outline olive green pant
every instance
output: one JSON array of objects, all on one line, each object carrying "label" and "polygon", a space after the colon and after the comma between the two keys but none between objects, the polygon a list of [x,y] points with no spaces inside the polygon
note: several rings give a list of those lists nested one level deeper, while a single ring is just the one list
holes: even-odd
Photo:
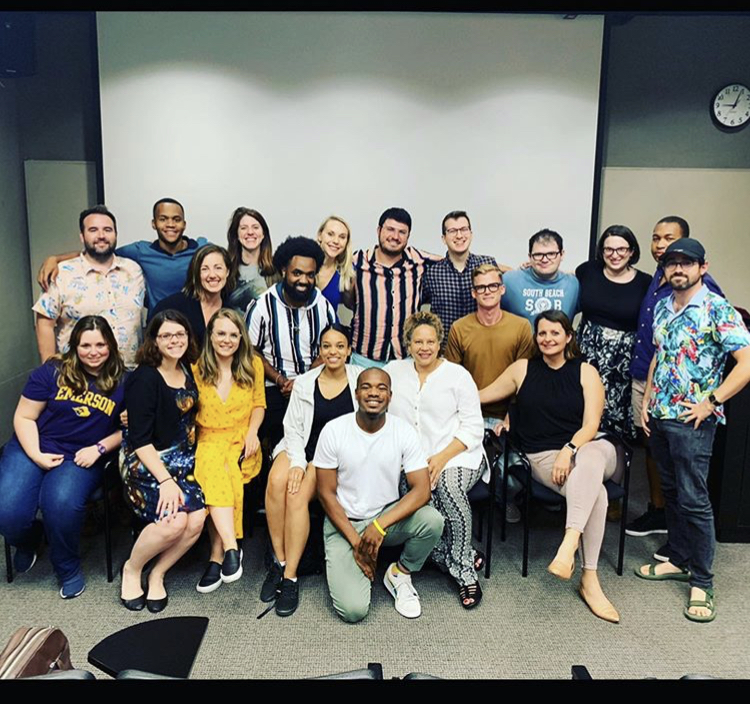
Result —
[{"label": "olive green pant", "polygon": [[[324,524],[327,581],[334,608],[339,616],[346,622],[356,622],[364,619],[369,610],[371,595],[371,583],[354,560],[353,547],[326,516]],[[442,535],[444,520],[441,514],[431,506],[423,506],[410,516],[388,527],[383,546],[405,544],[400,559],[402,566],[411,572],[419,571]],[[361,534],[374,519],[351,522],[356,531]],[[383,508],[379,516],[387,512],[397,501]]]}]

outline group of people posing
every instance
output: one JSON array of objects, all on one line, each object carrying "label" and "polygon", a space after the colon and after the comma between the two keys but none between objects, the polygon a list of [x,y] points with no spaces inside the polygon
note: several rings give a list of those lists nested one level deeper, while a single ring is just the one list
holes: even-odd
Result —
[{"label": "group of people posing", "polygon": [[[468,491],[491,472],[482,444],[486,427],[500,433],[513,402],[515,433],[538,481],[566,497],[566,533],[547,571],[561,579],[571,579],[580,552],[580,594],[595,616],[615,623],[621,618],[599,585],[597,566],[608,508],[604,481],[620,477],[627,444],[641,427],[647,443],[652,505],[634,524],[652,521],[661,507],[668,532],[667,561],[635,569],[642,579],[689,581],[691,589],[684,614],[694,622],[714,619],[713,518],[706,482],[715,426],[725,421],[722,404],[750,381],[750,334],[707,271],[706,253],[682,217],[664,217],[654,227],[651,252],[658,265],[653,277],[634,269],[641,251],[630,228],[612,225],[600,236],[594,260],[564,274],[562,236],[546,228],[530,237],[528,263],[515,270],[470,251],[473,230],[467,212],[453,211],[442,220],[443,258],[409,246],[412,218],[403,208],[390,208],[379,217],[376,247],[353,252],[349,226],[335,215],[323,221],[315,238],[289,237],[273,250],[268,224],[259,211],[239,207],[230,219],[226,247],[187,238],[184,208],[172,198],[155,203],[152,223],[158,240],[117,247],[117,220],[105,206],[90,208],[80,215],[82,252],[50,257],[39,272],[43,293],[34,306],[42,366],[31,373],[16,410],[13,435],[0,457],[0,531],[15,548],[14,565],[20,573],[32,568],[45,533],[63,599],[79,596],[86,587],[78,550],[87,501],[99,483],[107,456],[119,449],[125,495],[142,529],[122,570],[121,601],[127,609],[160,612],[167,606],[166,573],[208,528],[211,557],[196,589],[206,594],[241,577],[244,485],[268,471],[264,503],[273,555],[259,595],[283,617],[293,614],[300,602],[298,569],[310,531],[309,503],[317,497],[325,512],[326,576],[334,610],[345,622],[366,617],[381,545],[405,545],[399,559],[386,567],[383,581],[400,614],[414,619],[422,610],[411,576],[429,559],[455,581],[460,606],[474,609],[484,596],[477,576],[486,557],[473,547]],[[338,322],[340,305],[352,310],[351,330]],[[722,382],[726,354],[738,362]],[[518,521],[518,507],[510,500],[505,517]]]}]

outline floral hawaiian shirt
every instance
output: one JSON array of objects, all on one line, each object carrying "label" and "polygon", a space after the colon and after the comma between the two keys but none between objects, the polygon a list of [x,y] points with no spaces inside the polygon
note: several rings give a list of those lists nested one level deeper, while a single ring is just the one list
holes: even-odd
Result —
[{"label": "floral hawaiian shirt", "polygon": [[[684,308],[675,313],[673,294],[657,303],[654,313],[653,336],[656,357],[650,406],[651,416],[658,419],[675,419],[686,410],[681,401],[699,403],[710,395],[721,383],[727,354],[750,346],[750,335],[739,314],[723,297],[709,291],[705,284]],[[715,411],[718,423],[725,423],[723,407],[719,405]]]},{"label": "floral hawaiian shirt", "polygon": [[32,309],[42,316],[56,320],[56,340],[58,353],[67,350],[72,330],[78,320],[87,315],[101,315],[108,321],[112,329],[125,365],[131,369],[135,367],[135,354],[141,342],[141,312],[144,304],[145,288],[143,274],[139,265],[128,259],[115,256],[109,271],[102,273],[93,268],[82,254],[78,257],[61,263],[58,277],[40,297]]}]

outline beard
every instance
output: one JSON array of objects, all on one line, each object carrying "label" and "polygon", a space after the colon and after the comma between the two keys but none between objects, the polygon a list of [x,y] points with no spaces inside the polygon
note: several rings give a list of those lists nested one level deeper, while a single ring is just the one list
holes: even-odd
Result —
[{"label": "beard", "polygon": [[115,244],[110,245],[104,250],[98,251],[92,246],[88,244],[84,244],[85,253],[94,260],[100,263],[104,263],[110,259],[115,250]]},{"label": "beard", "polygon": [[290,300],[299,303],[304,303],[309,299],[312,288],[312,286],[307,286],[304,292],[291,285],[285,280],[283,282],[283,290],[286,297]]}]

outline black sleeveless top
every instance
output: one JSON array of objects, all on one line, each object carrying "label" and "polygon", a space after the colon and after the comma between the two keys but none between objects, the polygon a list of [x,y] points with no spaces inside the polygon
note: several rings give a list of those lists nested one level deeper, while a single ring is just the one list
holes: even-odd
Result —
[{"label": "black sleeveless top", "polygon": [[522,451],[529,453],[550,450],[560,450],[582,426],[584,407],[583,388],[581,384],[581,365],[584,360],[580,358],[569,360],[560,368],[556,370],[551,368],[539,357],[528,361],[527,374],[516,396],[516,428],[511,423],[511,429],[518,440]]},{"label": "black sleeveless top", "polygon": [[354,411],[350,388],[348,383],[337,396],[331,399],[326,399],[320,391],[318,382],[316,378],[314,393],[314,411],[313,422],[310,435],[305,449],[307,462],[311,462],[315,452],[319,436],[323,428],[329,421]]}]

